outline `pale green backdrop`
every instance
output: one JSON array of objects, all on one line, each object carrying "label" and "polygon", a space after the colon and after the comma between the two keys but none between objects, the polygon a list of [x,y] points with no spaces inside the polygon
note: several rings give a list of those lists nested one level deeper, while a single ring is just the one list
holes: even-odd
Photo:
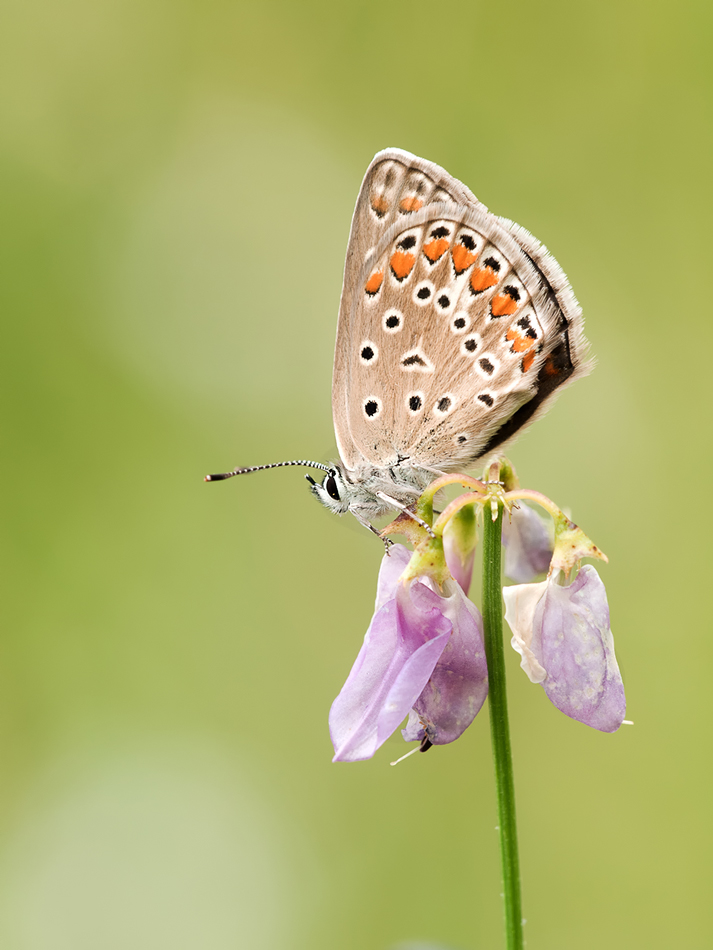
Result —
[{"label": "pale green backdrop", "polygon": [[559,257],[582,304],[598,367],[525,436],[511,454],[524,484],[554,496],[611,557],[603,570],[633,726],[608,737],[564,718],[508,657],[528,950],[710,948],[711,767],[710,436],[711,5],[705,2],[495,3],[231,3],[214,0],[6,0],[0,25],[4,472],[4,617],[0,655],[0,946],[5,950],[382,950],[411,939],[471,950],[501,947],[496,824],[486,712],[455,745],[388,768],[404,744],[396,737],[368,764],[332,765],[326,714],[358,651],[372,608],[381,545],[357,526],[331,517],[312,500],[300,471],[278,471],[218,485],[202,484],[205,472],[296,457],[327,458],[334,450],[329,398],[333,341],[347,233],[360,179],[375,150],[396,144],[438,162],[467,183],[488,206],[530,228]]}]

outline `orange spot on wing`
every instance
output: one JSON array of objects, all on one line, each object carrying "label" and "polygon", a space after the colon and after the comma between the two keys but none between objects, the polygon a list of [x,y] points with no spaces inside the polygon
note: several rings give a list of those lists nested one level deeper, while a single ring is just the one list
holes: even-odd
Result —
[{"label": "orange spot on wing", "polygon": [[375,271],[369,278],[365,286],[366,293],[370,295],[375,295],[379,290],[382,284],[384,276],[383,271]]},{"label": "orange spot on wing", "polygon": [[493,297],[491,304],[491,312],[494,317],[498,317],[512,314],[517,310],[518,302],[507,294],[499,294]]},{"label": "orange spot on wing", "polygon": [[560,370],[555,364],[552,357],[548,357],[545,362],[545,367],[544,367],[546,374],[550,376],[554,376],[559,375]]},{"label": "orange spot on wing", "polygon": [[531,367],[534,361],[535,357],[535,352],[532,348],[522,359],[522,372],[524,373],[528,371]]},{"label": "orange spot on wing", "polygon": [[474,268],[470,278],[470,285],[474,293],[479,293],[491,287],[497,283],[498,278],[495,272],[489,267],[483,268]]},{"label": "orange spot on wing", "polygon": [[408,276],[414,266],[416,258],[414,254],[397,251],[391,256],[390,264],[393,274],[398,280],[402,280]]},{"label": "orange spot on wing", "polygon": [[403,198],[400,202],[400,208],[403,213],[411,213],[419,210],[423,205],[423,201],[415,196]]},{"label": "orange spot on wing", "polygon": [[449,247],[449,242],[443,238],[435,239],[424,245],[423,250],[426,257],[433,263],[440,259]]},{"label": "orange spot on wing", "polygon": [[535,340],[522,333],[517,329],[512,328],[507,331],[506,338],[509,341],[513,343],[511,350],[514,352],[523,352],[529,349],[534,344]]},{"label": "orange spot on wing", "polygon": [[455,271],[458,276],[460,274],[473,264],[476,259],[477,255],[468,250],[464,245],[458,244],[452,249],[452,257]]},{"label": "orange spot on wing", "polygon": [[383,217],[389,209],[389,205],[384,195],[379,195],[372,198],[371,205],[372,208],[378,217]]}]

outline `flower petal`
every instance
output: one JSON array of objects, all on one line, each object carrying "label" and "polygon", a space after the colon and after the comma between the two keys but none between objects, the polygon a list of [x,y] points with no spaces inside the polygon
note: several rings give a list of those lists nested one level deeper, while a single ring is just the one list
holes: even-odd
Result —
[{"label": "flower petal", "polygon": [[510,518],[504,518],[502,536],[505,548],[504,567],[504,575],[519,583],[526,583],[548,570],[553,552],[553,541],[545,523],[533,509],[521,503],[518,508],[513,508]]},{"label": "flower petal", "polygon": [[453,632],[413,710],[418,718],[411,717],[402,734],[406,741],[423,737],[424,732],[433,745],[447,744],[458,738],[471,723],[483,705],[488,691],[488,676],[484,645],[482,618],[477,608],[465,595],[460,587],[451,581],[452,587],[448,596],[442,599],[442,612],[453,623]]},{"label": "flower petal", "polygon": [[464,555],[458,548],[450,533],[446,530],[444,534],[444,552],[447,565],[450,572],[465,594],[468,593],[472,579],[475,554],[475,547]]},{"label": "flower petal", "polygon": [[375,610],[379,610],[387,601],[395,598],[398,581],[411,559],[412,553],[403,544],[393,544],[383,556],[378,577]]},{"label": "flower petal", "polygon": [[421,741],[425,738],[426,734],[424,727],[420,720],[418,713],[412,708],[409,713],[408,721],[406,725],[402,730],[402,736],[406,742],[417,741]]},{"label": "flower petal", "polygon": [[586,564],[572,584],[564,588],[552,582],[535,610],[533,650],[538,653],[548,676],[542,685],[553,704],[568,716],[604,732],[612,732],[619,728],[625,716],[625,697],[623,684],[614,651],[614,643],[610,628],[609,610],[604,585],[594,567]]},{"label": "flower petal", "polygon": [[374,615],[360,652],[343,688],[333,704],[330,713],[330,732],[335,750],[333,761],[355,761],[369,758],[398,726],[423,690],[450,637],[453,623],[441,613],[441,598],[417,580],[405,585],[398,585],[395,598],[386,602]]},{"label": "flower petal", "polygon": [[542,665],[532,648],[534,620],[536,609],[546,591],[549,581],[534,584],[515,585],[503,588],[503,596],[506,608],[505,619],[513,634],[510,645],[521,655],[521,667],[533,683],[542,683],[547,675],[546,669]]}]

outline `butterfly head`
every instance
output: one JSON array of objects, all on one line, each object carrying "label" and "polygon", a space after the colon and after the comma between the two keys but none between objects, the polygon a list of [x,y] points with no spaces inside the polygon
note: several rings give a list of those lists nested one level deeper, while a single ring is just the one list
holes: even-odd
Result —
[{"label": "butterfly head", "polygon": [[317,482],[309,475],[305,476],[311,486],[311,490],[324,506],[334,513],[342,514],[349,510],[351,492],[349,484],[345,480],[341,471],[337,466],[331,466],[321,482]]}]

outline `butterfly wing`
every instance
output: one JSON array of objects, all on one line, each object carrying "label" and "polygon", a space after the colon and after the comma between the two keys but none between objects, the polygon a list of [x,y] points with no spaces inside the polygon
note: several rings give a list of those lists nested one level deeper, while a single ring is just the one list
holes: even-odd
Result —
[{"label": "butterfly wing", "polygon": [[409,458],[409,464],[446,471],[465,468],[479,458],[500,449],[547,408],[558,388],[587,371],[581,313],[563,272],[545,248],[524,229],[492,214],[466,187],[437,166],[393,148],[377,155],[368,169],[357,201],[348,248],[336,346],[333,385],[333,414],[340,456],[349,470],[367,464],[385,468]]}]

